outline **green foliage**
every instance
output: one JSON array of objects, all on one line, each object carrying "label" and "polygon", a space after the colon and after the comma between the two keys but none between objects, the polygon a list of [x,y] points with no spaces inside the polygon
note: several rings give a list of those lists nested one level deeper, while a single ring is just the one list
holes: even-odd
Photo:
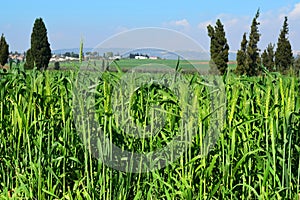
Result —
[{"label": "green foliage", "polygon": [[247,77],[248,76],[256,76],[260,74],[260,61],[258,43],[260,39],[260,33],[259,35],[258,25],[260,24],[257,20],[261,11],[258,10],[253,20],[252,21],[251,29],[249,37],[249,40],[246,52],[246,69],[245,69]]},{"label": "green foliage", "polygon": [[274,46],[271,42],[267,47],[267,49],[265,49],[262,55],[262,65],[270,72],[276,71],[275,70],[275,63],[274,59],[275,55],[274,50]]},{"label": "green foliage", "polygon": [[246,32],[245,34],[244,32],[243,37],[241,44],[241,48],[238,50],[237,55],[237,64],[236,73],[240,75],[246,74],[247,73],[246,70],[246,64],[247,66],[246,60],[247,56],[246,52],[247,48],[247,42],[248,42],[246,38]]},{"label": "green foliage", "polygon": [[34,58],[32,54],[32,50],[30,49],[28,49],[26,53],[26,61],[24,65],[24,68],[27,69],[33,69],[35,66]]},{"label": "green foliage", "polygon": [[4,66],[7,63],[9,55],[9,46],[6,41],[3,33],[0,40],[0,65]]},{"label": "green foliage", "polygon": [[293,55],[291,47],[291,45],[287,36],[289,32],[287,20],[288,20],[286,16],[278,39],[276,52],[275,55],[275,63],[277,70],[281,72],[282,73],[284,73],[292,66],[293,62]]},{"label": "green foliage", "polygon": [[72,52],[66,52],[62,55],[65,57],[79,58],[81,56],[79,54]]},{"label": "green foliage", "polygon": [[81,39],[80,44],[79,57],[79,62],[82,63],[83,59],[83,54],[84,56],[83,49],[83,39]]},{"label": "green foliage", "polygon": [[299,76],[300,74],[299,75],[300,69],[300,56],[297,56],[294,61],[293,68],[295,73]]},{"label": "green foliage", "polygon": [[[34,64],[37,68],[38,69],[47,69],[51,56],[51,51],[49,41],[48,43],[47,31],[46,27],[41,17],[35,20],[35,21],[33,29],[31,36],[31,50],[30,52],[32,56]],[[26,63],[27,66],[31,64],[32,63]]]},{"label": "green foliage", "polygon": [[[75,129],[74,120],[76,116],[72,108],[74,104],[73,87],[78,86],[78,77],[74,71],[47,71],[41,72],[32,70],[30,71],[13,71],[0,77],[0,178],[0,199],[193,199],[298,199],[300,178],[300,137],[299,133],[300,119],[299,78],[282,76],[278,74],[259,77],[243,77],[227,76],[226,84],[227,106],[226,124],[216,144],[206,156],[202,155],[200,151],[205,141],[203,139],[210,125],[210,115],[217,110],[211,110],[211,100],[207,91],[208,86],[199,75],[184,75],[191,83],[194,93],[195,103],[199,105],[199,119],[197,132],[192,145],[178,160],[163,169],[141,174],[125,173],[109,168],[100,160],[94,158],[90,153],[79,136],[80,130],[88,133],[89,129]],[[112,97],[113,92],[118,93],[119,86],[116,80],[116,73],[107,72],[98,85],[99,91],[89,87],[84,88],[85,92],[99,95],[97,102],[93,99],[78,103],[93,108],[97,103],[99,110],[95,113],[89,112],[89,116],[102,115],[103,128],[115,145],[120,146],[125,143],[132,148],[148,148],[150,144],[159,145],[162,140],[172,140],[167,134],[165,139],[160,136],[148,143],[139,143],[117,128],[116,124],[112,123],[117,114],[104,111],[120,106]],[[137,113],[144,108],[139,101],[149,99],[148,103],[155,104],[167,97],[162,103],[170,110],[178,109],[176,104],[166,102],[174,96],[166,96],[161,89],[156,86],[152,89],[148,85],[134,94],[133,98],[137,100]],[[94,82],[91,76],[85,76],[87,83]],[[151,96],[151,91],[158,92],[159,96]],[[129,119],[124,118],[120,123],[127,124]],[[120,117],[126,113],[119,112]],[[146,91],[150,93],[138,95]],[[86,123],[86,127],[93,126]],[[184,127],[188,132],[189,127]]]},{"label": "green foliage", "polygon": [[236,73],[242,75],[252,76],[256,76],[260,74],[261,72],[259,51],[258,44],[260,37],[258,26],[260,24],[257,20],[260,13],[258,9],[257,12],[254,18],[253,17],[249,38],[248,42],[246,38],[246,33],[244,33],[243,38],[241,44],[241,48],[237,53],[237,64]]},{"label": "green foliage", "polygon": [[214,74],[219,74],[223,75],[227,71],[228,65],[227,66],[228,59],[228,55],[229,47],[225,34],[224,28],[220,20],[218,19],[214,28],[210,25],[207,27],[208,31],[208,36],[209,36],[211,40],[210,47],[210,53],[211,57],[210,64],[210,71]]},{"label": "green foliage", "polygon": [[57,60],[54,64],[54,68],[55,70],[59,70],[60,68],[60,64]]}]

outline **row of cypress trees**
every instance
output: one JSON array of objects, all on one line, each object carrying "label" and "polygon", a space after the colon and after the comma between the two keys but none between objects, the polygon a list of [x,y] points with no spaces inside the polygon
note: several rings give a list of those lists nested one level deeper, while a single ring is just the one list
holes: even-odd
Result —
[{"label": "row of cypress trees", "polygon": [[[240,75],[254,76],[260,75],[264,69],[271,72],[278,71],[282,73],[286,73],[294,63],[294,59],[292,51],[291,45],[288,38],[289,31],[288,24],[288,20],[286,16],[278,39],[276,51],[274,51],[275,46],[271,42],[260,56],[260,50],[258,47],[258,43],[260,39],[261,34],[259,33],[258,26],[259,24],[258,20],[260,13],[258,9],[256,14],[252,21],[249,37],[247,41],[247,36],[244,32],[241,43],[240,48],[237,53],[237,59],[236,57],[237,66],[234,72]],[[207,28],[211,43],[210,44],[210,53],[211,57],[210,64],[210,70],[212,73],[223,74],[228,71],[228,64],[229,46],[225,35],[224,26],[218,18],[215,28],[208,24]]]},{"label": "row of cypress trees", "polygon": [[[31,37],[31,46],[29,50],[27,50],[26,55],[26,62],[24,66],[24,68],[28,69],[32,69],[35,67],[38,69],[47,69],[51,56],[51,50],[47,35],[47,30],[42,18],[37,18],[35,21],[32,32]],[[0,65],[3,66],[6,64],[9,56],[9,47],[3,34],[2,35],[0,39]]]},{"label": "row of cypress trees", "polygon": [[[246,33],[243,34],[240,48],[237,53],[237,66],[235,72],[241,75],[253,76],[261,74],[263,69],[264,68],[271,72],[276,71],[284,73],[293,65],[294,61],[291,45],[287,37],[289,32],[288,25],[286,16],[278,39],[276,51],[274,51],[275,44],[274,46],[271,42],[260,57],[260,50],[258,47],[258,43],[260,39],[260,34],[258,28],[259,23],[258,18],[260,13],[258,9],[254,18],[253,18],[248,41]],[[26,62],[24,68],[31,69],[35,67],[38,69],[47,69],[51,55],[51,50],[47,35],[47,29],[41,17],[35,20],[31,37],[31,46],[26,53]],[[228,65],[229,45],[228,45],[223,25],[219,19],[218,19],[215,27],[208,25],[208,35],[210,38],[210,53],[211,57],[210,64],[210,69],[212,73],[223,74],[228,70]],[[7,61],[9,53],[9,46],[6,41],[3,33],[0,39],[0,65],[4,66]]]}]

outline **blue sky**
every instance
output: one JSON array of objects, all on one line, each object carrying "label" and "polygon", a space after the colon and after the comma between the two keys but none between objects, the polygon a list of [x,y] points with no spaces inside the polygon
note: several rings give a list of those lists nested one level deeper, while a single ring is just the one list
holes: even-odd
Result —
[{"label": "blue sky", "polygon": [[106,39],[118,33],[136,28],[149,27],[158,27],[172,29],[183,33],[194,39],[206,49],[209,49],[209,39],[206,28],[207,24],[214,24],[217,18],[221,19],[224,26],[231,51],[236,51],[239,47],[243,32],[249,33],[251,22],[258,8],[260,8],[261,14],[259,20],[261,24],[259,30],[262,35],[259,47],[263,50],[269,42],[276,43],[285,16],[289,17],[290,36],[289,36],[293,50],[300,50],[300,40],[298,40],[300,33],[300,2],[295,0],[246,0],[242,1],[232,0],[214,0],[206,1],[202,0],[184,1],[157,0],[147,1],[136,0],[102,1],[98,0],[76,1],[57,1],[59,0],[45,1],[29,0],[27,1],[6,1],[1,3],[0,24],[0,32],[4,33],[6,39],[10,46],[10,50],[24,51],[28,49],[30,45],[30,36],[34,21],[37,17],[42,17],[47,27],[49,40],[52,49],[73,48],[79,47],[80,37],[84,37],[84,46],[92,48]]}]

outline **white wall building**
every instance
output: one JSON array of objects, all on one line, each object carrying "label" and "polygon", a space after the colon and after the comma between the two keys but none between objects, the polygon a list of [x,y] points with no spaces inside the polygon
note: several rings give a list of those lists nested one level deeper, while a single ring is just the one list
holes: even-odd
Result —
[{"label": "white wall building", "polygon": [[135,56],[135,59],[149,59],[145,56]]}]

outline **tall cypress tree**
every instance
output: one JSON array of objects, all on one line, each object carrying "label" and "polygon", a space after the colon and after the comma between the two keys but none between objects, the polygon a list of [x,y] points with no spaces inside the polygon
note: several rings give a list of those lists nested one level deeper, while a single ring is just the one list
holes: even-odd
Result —
[{"label": "tall cypress tree", "polygon": [[274,46],[271,42],[267,47],[262,54],[262,65],[270,72],[276,71],[275,70],[275,63],[274,59],[275,55],[274,50]]},{"label": "tall cypress tree", "polygon": [[211,40],[210,49],[211,60],[210,61],[210,71],[215,74],[219,74],[223,75],[227,71],[228,67],[227,61],[228,63],[229,46],[227,42],[226,36],[225,34],[224,27],[220,20],[218,19],[214,28],[210,25],[207,27],[208,31],[208,36],[209,36]]},{"label": "tall cypress tree", "polygon": [[3,66],[6,64],[9,56],[9,45],[8,45],[4,36],[4,34],[2,34],[0,41],[0,65]]},{"label": "tall cypress tree", "polygon": [[241,48],[238,50],[237,55],[237,59],[236,57],[237,63],[236,73],[242,75],[247,73],[246,70],[246,58],[247,54],[246,56],[247,44],[248,42],[246,38],[246,32],[245,34],[244,32],[243,37],[241,44]]},{"label": "tall cypress tree", "polygon": [[[51,56],[51,51],[49,41],[48,43],[47,31],[46,27],[41,17],[35,20],[35,21],[33,29],[31,36],[31,46],[30,51],[26,53],[32,57],[29,59],[25,59],[31,62],[26,64],[27,66],[32,65],[32,63],[39,69],[47,69]],[[32,61],[31,59],[33,59],[33,63]]]},{"label": "tall cypress tree", "polygon": [[258,45],[257,45],[260,39],[260,35],[258,29],[258,25],[260,24],[257,20],[259,16],[260,12],[258,8],[256,15],[252,21],[251,29],[249,37],[249,42],[247,48],[247,54],[246,63],[247,61],[246,70],[246,74],[249,76],[254,76],[259,75],[260,71],[260,62],[259,51]]},{"label": "tall cypress tree", "polygon": [[289,31],[288,27],[287,18],[286,16],[283,24],[283,28],[282,28],[278,39],[276,52],[275,53],[275,63],[277,70],[279,70],[281,72],[285,72],[293,63],[293,55],[290,42],[289,41],[287,37]]}]

